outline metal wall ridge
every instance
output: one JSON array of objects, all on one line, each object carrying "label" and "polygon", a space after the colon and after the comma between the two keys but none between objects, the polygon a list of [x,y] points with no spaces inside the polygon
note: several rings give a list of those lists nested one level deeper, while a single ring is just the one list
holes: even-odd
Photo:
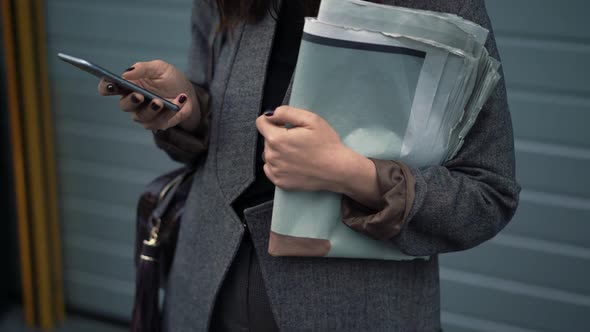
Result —
[{"label": "metal wall ridge", "polygon": [[78,174],[123,181],[136,184],[147,185],[153,178],[153,173],[146,171],[139,170],[129,167],[108,165],[92,161],[87,161],[68,158],[59,158],[62,166],[60,172],[63,172],[67,174]]},{"label": "metal wall ridge", "polygon": [[483,332],[496,332],[500,331],[505,332],[534,332],[537,330],[533,330],[515,326],[500,322],[486,320],[468,315],[442,310],[441,315],[441,319],[444,324],[452,325],[458,327]]},{"label": "metal wall ridge", "polygon": [[445,267],[440,267],[440,275],[441,281],[452,281],[483,288],[510,293],[523,295],[529,297],[554,301],[582,306],[590,308],[590,296],[569,292],[558,289],[533,285],[527,283],[488,276],[471,272],[467,272]]},{"label": "metal wall ridge", "polygon": [[539,34],[516,31],[499,30],[495,34],[496,38],[502,42],[508,44],[508,43],[517,44],[520,46],[531,47],[553,48],[554,47],[576,49],[590,52],[590,38],[570,36],[556,35]]},{"label": "metal wall ridge", "polygon": [[133,296],[135,288],[134,282],[121,280],[112,278],[107,278],[99,276],[93,273],[89,273],[82,271],[66,269],[65,272],[65,280],[69,282],[73,282],[84,285],[90,287],[95,287],[114,292],[121,293]]},{"label": "metal wall ridge", "polygon": [[133,258],[133,241],[126,245],[120,243],[116,243],[112,241],[108,241],[77,234],[75,238],[71,237],[65,239],[64,244],[67,246],[72,246],[77,248],[91,251],[98,255],[102,253],[121,258],[126,258],[130,259],[130,264],[132,264],[131,258]]},{"label": "metal wall ridge", "polygon": [[590,147],[585,147],[562,144],[556,143],[542,142],[521,138],[517,138],[515,141],[515,149],[519,151],[547,155],[560,158],[567,158],[588,161],[590,161]]},{"label": "metal wall ridge", "polygon": [[554,104],[559,103],[573,106],[590,107],[590,96],[577,94],[568,94],[567,91],[557,91],[553,90],[545,91],[539,91],[539,89],[528,88],[525,86],[513,86],[508,92],[510,100],[514,99],[527,100],[543,101]]},{"label": "metal wall ridge", "polygon": [[99,124],[94,124],[82,121],[65,119],[62,118],[56,129],[59,134],[64,134],[87,137],[102,139],[106,140],[130,143],[141,145],[153,146],[153,139],[150,138],[151,134],[138,128],[130,131],[129,128],[110,126]]},{"label": "metal wall ridge", "polygon": [[581,259],[588,260],[590,265],[590,248],[550,241],[503,233],[490,240],[495,244],[512,247],[516,249],[525,249],[551,254],[573,257]]},{"label": "metal wall ridge", "polygon": [[118,205],[113,203],[107,202],[75,196],[71,196],[65,195],[62,200],[62,209],[65,211],[74,211],[94,215],[101,217],[116,218],[120,218],[123,216],[134,216],[136,212],[134,208],[127,205]]},{"label": "metal wall ridge", "polygon": [[527,189],[523,189],[520,195],[520,200],[523,201],[559,207],[562,207],[580,210],[590,211],[590,199],[582,197],[562,194],[538,191],[531,190]]}]

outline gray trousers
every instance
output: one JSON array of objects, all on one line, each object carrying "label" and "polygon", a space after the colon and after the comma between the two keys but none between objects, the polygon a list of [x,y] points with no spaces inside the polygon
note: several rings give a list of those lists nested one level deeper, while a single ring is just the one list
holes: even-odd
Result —
[{"label": "gray trousers", "polygon": [[210,327],[210,331],[218,332],[231,331],[244,331],[267,332],[278,331],[270,306],[256,254],[248,230],[246,232],[239,249],[219,291],[214,308]]}]

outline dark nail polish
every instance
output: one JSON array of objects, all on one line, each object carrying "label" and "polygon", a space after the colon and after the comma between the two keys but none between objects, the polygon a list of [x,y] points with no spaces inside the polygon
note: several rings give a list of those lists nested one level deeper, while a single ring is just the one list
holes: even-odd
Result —
[{"label": "dark nail polish", "polygon": [[135,69],[134,67],[130,67],[126,69],[125,72],[131,71]]},{"label": "dark nail polish", "polygon": [[187,98],[185,95],[181,95],[183,96],[180,96],[179,100],[179,104],[180,102],[181,104],[186,102]]},{"label": "dark nail polish", "polygon": [[263,114],[268,117],[273,116],[274,114],[274,110],[268,110],[263,113]]},{"label": "dark nail polish", "polygon": [[106,87],[107,91],[112,93],[113,92],[115,91],[115,88],[113,84],[108,84]]},{"label": "dark nail polish", "polygon": [[139,98],[137,98],[133,93],[130,98],[132,102],[136,104],[140,102]]},{"label": "dark nail polish", "polygon": [[158,104],[154,103],[152,103],[151,106],[152,110],[156,111],[160,109],[160,106]]}]

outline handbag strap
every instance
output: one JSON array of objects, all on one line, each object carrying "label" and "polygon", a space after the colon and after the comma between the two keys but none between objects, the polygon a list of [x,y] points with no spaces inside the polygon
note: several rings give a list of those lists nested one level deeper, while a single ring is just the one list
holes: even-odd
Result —
[{"label": "handbag strap", "polygon": [[169,206],[173,199],[174,195],[182,184],[189,178],[194,174],[194,170],[190,170],[187,172],[181,173],[165,185],[159,194],[158,199],[158,203],[156,207],[152,212],[150,216],[150,223],[152,226],[150,233],[150,240],[157,241],[158,232],[162,226],[162,217],[166,212]]}]

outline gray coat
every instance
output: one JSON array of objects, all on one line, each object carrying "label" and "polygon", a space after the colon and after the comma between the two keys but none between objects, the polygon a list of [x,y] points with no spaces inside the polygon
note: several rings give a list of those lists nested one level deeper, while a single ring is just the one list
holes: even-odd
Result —
[{"label": "gray coat", "polygon": [[[283,331],[435,331],[440,329],[440,308],[438,254],[471,248],[493,237],[508,223],[516,210],[520,188],[515,181],[513,136],[504,83],[501,82],[484,108],[458,156],[444,165],[412,170],[416,178],[416,196],[407,224],[393,240],[405,254],[419,256],[431,256],[431,260],[392,261],[315,258],[272,257],[267,254],[272,201],[245,210],[246,223],[252,235],[275,320]],[[230,205],[254,180],[257,131],[254,123],[259,113],[266,69],[276,22],[268,16],[259,23],[238,26],[230,36],[216,34],[217,14],[213,0],[195,0],[192,16],[193,37],[190,58],[189,78],[210,93],[210,115],[209,148],[199,159],[193,186],[187,201],[175,256],[167,284],[164,325],[167,331],[207,331],[217,293],[244,234],[244,227]],[[409,7],[455,13],[491,29],[483,0],[399,0],[385,2]],[[159,143],[173,158],[180,159],[187,144],[180,135],[170,134]],[[492,33],[486,47],[494,57],[499,57]]]}]

